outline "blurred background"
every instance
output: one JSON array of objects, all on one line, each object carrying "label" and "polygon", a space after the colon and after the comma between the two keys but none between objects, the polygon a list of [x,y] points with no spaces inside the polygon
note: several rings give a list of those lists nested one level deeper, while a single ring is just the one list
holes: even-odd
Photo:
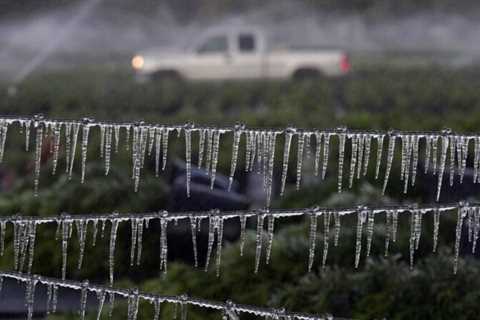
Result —
[{"label": "blurred background", "polygon": [[[28,116],[39,114],[54,118],[133,121],[227,125],[243,122],[249,127],[283,127],[330,128],[340,126],[361,129],[439,130],[447,127],[459,132],[477,132],[480,124],[480,6],[474,1],[433,0],[423,1],[357,0],[353,1],[269,0],[259,1],[191,0],[113,0],[43,1],[20,0],[0,2],[0,114]],[[120,227],[115,271],[118,285],[164,294],[187,294],[204,298],[275,307],[307,313],[329,313],[339,317],[362,319],[478,319],[480,262],[467,243],[462,242],[459,274],[452,275],[452,265],[456,215],[442,216],[438,253],[432,253],[433,216],[425,216],[422,236],[413,271],[408,266],[409,217],[400,217],[399,236],[388,258],[383,257],[385,230],[383,215],[377,219],[371,257],[362,261],[359,270],[353,269],[356,218],[344,219],[338,248],[330,248],[327,268],[322,269],[319,258],[323,243],[317,243],[317,258],[312,272],[308,273],[308,221],[293,218],[277,224],[271,262],[254,275],[254,243],[255,221],[248,221],[249,233],[243,258],[239,253],[239,223],[233,222],[226,225],[221,276],[194,268],[189,226],[181,223],[169,226],[169,272],[159,275],[159,225],[153,224],[145,231],[142,266],[129,267],[130,225]],[[156,179],[153,158],[147,162],[137,194],[133,191],[130,154],[124,149],[112,157],[111,173],[106,177],[97,152],[89,151],[86,183],[80,185],[78,153],[72,181],[62,171],[51,177],[52,160],[47,152],[43,155],[39,197],[33,197],[33,153],[24,151],[24,138],[17,126],[9,130],[5,157],[0,167],[0,215],[55,215],[61,212],[77,213],[142,212],[168,210],[246,209],[263,207],[264,197],[260,175],[245,173],[242,151],[232,192],[227,191],[232,138],[222,138],[216,189],[210,192],[204,172],[193,168],[192,198],[185,198],[184,140],[172,136],[167,170]],[[424,174],[420,166],[416,186],[404,195],[397,153],[386,196],[381,196],[381,182],[375,180],[373,162],[367,176],[339,195],[336,191],[336,157],[331,157],[325,181],[313,176],[312,159],[305,159],[301,190],[295,191],[295,166],[290,166],[285,197],[279,195],[283,139],[279,139],[275,164],[273,209],[303,207],[430,203],[434,201],[436,177]],[[74,239],[69,246],[68,277],[106,284],[108,241],[103,239],[94,248],[87,244],[83,269],[76,272],[78,244]],[[59,277],[61,265],[60,242],[55,240],[53,227],[39,227],[33,270],[38,274]],[[25,317],[24,290],[18,283],[5,281],[0,297],[0,318]],[[468,160],[465,183],[443,188],[441,202],[477,199],[479,190],[472,182],[473,159]],[[48,317],[54,319],[76,318],[80,294],[66,291],[59,299],[61,313]],[[13,270],[12,230],[7,229],[5,254],[0,260],[1,270]],[[189,319],[220,319],[221,315],[190,308]],[[45,290],[38,289],[35,316],[45,317]],[[198,238],[201,267],[206,253],[207,228],[205,224]],[[143,304],[138,318],[151,319],[154,308]],[[100,141],[96,130],[91,136],[90,150],[98,150]],[[126,315],[126,304],[118,302],[114,317]],[[167,306],[161,314],[170,319],[175,311]],[[291,164],[296,163],[296,146],[291,149]],[[95,318],[96,298],[89,305]],[[337,142],[333,141],[330,152],[336,154]],[[195,155],[198,143],[196,134],[193,141]]]}]

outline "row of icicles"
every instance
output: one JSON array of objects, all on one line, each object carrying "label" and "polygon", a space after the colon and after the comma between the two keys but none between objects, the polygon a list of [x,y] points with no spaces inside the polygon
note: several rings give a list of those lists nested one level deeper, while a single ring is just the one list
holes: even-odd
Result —
[{"label": "row of icicles", "polygon": [[180,313],[180,320],[187,320],[188,305],[195,306],[206,309],[221,310],[223,320],[239,320],[239,313],[248,313],[262,317],[266,320],[293,320],[297,319],[310,320],[333,320],[333,316],[318,316],[288,312],[284,309],[263,308],[246,305],[238,305],[229,300],[224,303],[193,298],[187,295],[175,296],[165,296],[143,293],[136,289],[123,290],[105,286],[91,285],[88,280],[82,282],[68,281],[51,278],[47,278],[36,275],[27,276],[20,273],[0,272],[0,291],[1,293],[4,278],[14,279],[21,282],[25,283],[25,296],[28,320],[32,320],[34,312],[35,292],[37,285],[41,284],[47,286],[47,292],[46,311],[47,315],[51,314],[56,312],[59,298],[58,291],[59,288],[66,288],[80,290],[80,308],[79,312],[81,320],[86,319],[88,293],[92,293],[96,295],[98,304],[97,311],[97,320],[101,318],[105,303],[110,304],[107,311],[108,319],[112,319],[112,315],[114,310],[116,297],[126,298],[127,302],[127,320],[136,320],[139,312],[139,304],[141,300],[147,301],[152,305],[154,312],[153,320],[159,320],[161,311],[165,303],[173,303],[175,320]]},{"label": "row of icicles", "polygon": [[[52,136],[53,143],[50,150],[53,155],[52,174],[57,171],[60,145],[64,143],[65,157],[65,171],[71,179],[78,143],[81,150],[81,182],[85,182],[85,172],[90,128],[100,127],[100,145],[99,156],[104,159],[106,176],[109,172],[112,152],[118,152],[121,136],[125,136],[125,143],[127,150],[131,150],[132,166],[132,176],[135,192],[139,187],[141,171],[144,167],[146,157],[155,155],[155,175],[166,168],[170,133],[175,131],[179,137],[183,132],[185,143],[186,181],[186,194],[190,197],[190,188],[192,161],[192,133],[198,133],[198,159],[197,166],[206,170],[213,187],[216,175],[221,138],[225,133],[233,133],[233,139],[229,185],[230,190],[237,167],[241,138],[245,136],[245,171],[250,172],[255,170],[263,175],[263,182],[266,195],[266,206],[270,207],[277,135],[284,134],[283,160],[280,193],[284,194],[292,142],[295,136],[297,142],[296,187],[300,189],[304,157],[314,157],[314,175],[320,175],[324,180],[326,176],[332,137],[336,137],[338,144],[338,192],[343,191],[346,142],[350,142],[351,157],[349,163],[348,186],[352,187],[353,181],[367,174],[372,151],[372,143],[376,143],[375,179],[379,179],[381,163],[385,161],[384,177],[382,191],[386,191],[398,139],[401,147],[401,176],[404,193],[415,184],[419,159],[420,144],[424,145],[424,170],[426,174],[429,170],[438,177],[436,199],[439,200],[448,157],[449,185],[454,185],[455,169],[462,184],[468,156],[471,151],[469,147],[472,140],[474,144],[473,152],[474,184],[480,181],[479,167],[480,161],[480,136],[456,134],[447,129],[437,133],[412,133],[396,131],[382,132],[360,132],[348,130],[343,127],[333,130],[309,130],[290,128],[283,130],[248,129],[241,123],[231,128],[195,127],[191,122],[181,126],[150,125],[140,122],[133,124],[120,124],[102,123],[86,118],[81,121],[66,121],[48,120],[39,115],[31,119],[17,118],[0,118],[0,162],[3,158],[6,138],[9,125],[18,122],[25,133],[25,148],[29,149],[30,131],[32,127],[35,131],[35,154],[34,191],[38,194],[43,137]],[[385,154],[384,145],[387,137],[388,143]],[[77,142],[81,133],[81,141]]]},{"label": "row of icicles", "polygon": [[[273,246],[275,221],[281,218],[303,215],[310,218],[308,271],[312,269],[316,250],[318,217],[323,217],[323,254],[320,266],[325,267],[327,261],[330,239],[334,238],[333,245],[337,246],[339,241],[342,215],[357,214],[357,219],[354,266],[358,268],[362,250],[369,256],[374,232],[375,216],[381,213],[385,214],[385,225],[387,229],[385,241],[385,256],[388,256],[390,241],[396,242],[398,215],[404,213],[410,213],[410,266],[413,267],[414,253],[418,248],[421,236],[423,215],[429,212],[433,213],[434,230],[433,237],[433,251],[436,251],[441,213],[456,209],[458,217],[456,231],[453,270],[457,272],[460,243],[464,221],[467,220],[468,239],[472,244],[472,251],[475,252],[480,229],[480,206],[461,203],[456,206],[445,206],[422,208],[409,206],[393,208],[379,208],[373,209],[361,206],[357,208],[345,209],[321,209],[315,208],[275,211],[263,210],[223,213],[217,210],[213,210],[207,213],[187,213],[169,215],[166,211],[155,214],[137,214],[133,217],[123,217],[117,213],[91,216],[75,216],[63,215],[59,217],[4,217],[0,219],[0,255],[4,255],[7,224],[13,224],[13,247],[14,269],[19,272],[31,273],[33,261],[37,225],[45,223],[56,223],[57,228],[56,237],[61,243],[62,266],[61,271],[62,279],[66,279],[68,246],[75,226],[79,244],[78,271],[82,267],[89,225],[93,228],[91,232],[91,245],[95,246],[98,232],[104,237],[107,223],[110,224],[108,264],[110,284],[114,282],[115,252],[119,224],[123,222],[130,223],[131,228],[130,259],[130,266],[141,265],[142,243],[143,233],[152,221],[158,220],[160,225],[160,271],[167,272],[167,260],[168,252],[167,229],[170,222],[176,224],[181,220],[186,220],[190,225],[195,267],[198,267],[197,236],[204,219],[208,221],[208,245],[204,268],[207,272],[216,242],[215,260],[217,277],[220,275],[224,222],[229,219],[238,219],[240,223],[240,254],[243,255],[246,238],[246,227],[248,218],[256,220],[255,257],[254,272],[258,272],[263,251],[267,265],[270,261],[271,251]],[[366,249],[363,249],[363,240],[366,236]]]}]

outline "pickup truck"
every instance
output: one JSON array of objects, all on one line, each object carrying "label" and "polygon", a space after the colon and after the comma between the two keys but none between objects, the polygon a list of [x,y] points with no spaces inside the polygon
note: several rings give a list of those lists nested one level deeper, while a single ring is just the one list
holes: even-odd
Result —
[{"label": "pickup truck", "polygon": [[332,77],[345,75],[351,69],[347,54],[341,50],[329,49],[302,48],[294,49],[280,48],[274,49],[269,46],[265,34],[257,28],[248,27],[228,29],[212,29],[206,32],[188,48],[174,52],[168,52],[156,49],[136,53],[131,60],[131,65],[139,79],[152,78],[156,79],[173,78],[192,80],[227,80],[309,78],[324,76]]}]

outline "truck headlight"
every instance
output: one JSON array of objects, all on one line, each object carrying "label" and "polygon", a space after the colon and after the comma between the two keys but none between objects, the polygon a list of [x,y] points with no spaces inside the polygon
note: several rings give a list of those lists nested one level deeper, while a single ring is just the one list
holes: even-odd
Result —
[{"label": "truck headlight", "polygon": [[143,68],[144,64],[144,60],[143,56],[139,55],[136,55],[132,58],[131,63],[132,67],[136,70],[139,70]]}]

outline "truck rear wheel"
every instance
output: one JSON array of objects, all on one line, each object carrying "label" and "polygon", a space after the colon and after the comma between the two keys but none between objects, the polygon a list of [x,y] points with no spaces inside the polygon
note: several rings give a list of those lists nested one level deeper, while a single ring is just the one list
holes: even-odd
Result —
[{"label": "truck rear wheel", "polygon": [[152,73],[151,78],[154,82],[168,82],[177,83],[181,81],[182,79],[180,75],[178,72],[171,70],[173,71],[159,71]]},{"label": "truck rear wheel", "polygon": [[307,80],[317,80],[322,78],[322,75],[318,70],[310,68],[303,68],[305,69],[300,69],[296,70],[293,74],[293,79],[296,80],[302,80],[300,81]]}]

